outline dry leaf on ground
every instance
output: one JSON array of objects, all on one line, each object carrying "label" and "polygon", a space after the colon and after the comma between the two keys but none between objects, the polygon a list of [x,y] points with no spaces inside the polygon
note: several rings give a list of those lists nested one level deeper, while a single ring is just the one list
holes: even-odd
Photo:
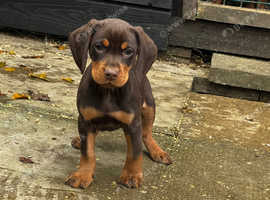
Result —
[{"label": "dry leaf on ground", "polygon": [[32,78],[36,78],[46,81],[50,81],[47,79],[47,75],[45,73],[37,74],[29,73],[28,76]]},{"label": "dry leaf on ground", "polygon": [[29,164],[33,164],[34,162],[29,158],[23,157],[19,157],[19,161],[23,163]]},{"label": "dry leaf on ground", "polygon": [[0,54],[5,53],[6,53],[8,52],[4,50],[0,50]]},{"label": "dry leaf on ground", "polygon": [[12,67],[5,67],[4,70],[8,72],[12,72],[16,70],[16,68]]},{"label": "dry leaf on ground", "polygon": [[68,77],[64,77],[64,78],[61,79],[65,81],[67,82],[72,83],[73,83],[74,80],[72,78]]},{"label": "dry leaf on ground", "polygon": [[35,93],[34,91],[30,90],[28,90],[28,94],[30,95],[31,99],[35,100],[44,101],[50,101],[50,99],[48,95],[49,94]]},{"label": "dry leaf on ground", "polygon": [[15,51],[11,51],[13,50],[9,51],[9,54],[12,55],[16,55]]},{"label": "dry leaf on ground", "polygon": [[26,94],[15,93],[12,95],[12,99],[15,99],[13,100],[18,99],[30,99],[30,96]]},{"label": "dry leaf on ground", "polygon": [[0,65],[0,67],[5,67],[6,66],[6,62],[2,62],[1,60]]},{"label": "dry leaf on ground", "polygon": [[62,45],[57,46],[58,50],[63,50],[67,49],[67,45],[64,44]]}]

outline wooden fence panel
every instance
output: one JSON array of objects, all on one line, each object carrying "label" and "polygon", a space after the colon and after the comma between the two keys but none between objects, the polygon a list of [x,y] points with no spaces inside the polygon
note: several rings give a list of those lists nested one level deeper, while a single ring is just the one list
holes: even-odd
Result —
[{"label": "wooden fence panel", "polygon": [[194,21],[187,21],[172,30],[169,36],[169,45],[176,46],[181,46],[189,48],[195,48],[227,53],[250,56],[270,59],[269,43],[270,37],[270,30],[266,29],[256,28],[244,26],[219,23],[209,21],[198,20]]},{"label": "wooden fence panel", "polygon": [[172,9],[173,0],[110,0],[112,1],[128,3],[136,5],[140,5],[156,8],[158,8],[170,10]]},{"label": "wooden fence panel", "polygon": [[136,6],[131,6],[109,3],[101,1],[102,2],[79,0],[30,0],[26,1],[22,0],[0,0],[0,26],[5,26],[22,29],[58,35],[66,35],[76,28],[88,22],[90,18],[103,19],[109,17],[124,19],[134,25],[142,25],[158,45],[160,49],[166,49],[167,45],[167,38],[160,34],[166,32],[166,26],[168,23],[170,17],[170,13],[162,10],[156,10],[138,7]]}]

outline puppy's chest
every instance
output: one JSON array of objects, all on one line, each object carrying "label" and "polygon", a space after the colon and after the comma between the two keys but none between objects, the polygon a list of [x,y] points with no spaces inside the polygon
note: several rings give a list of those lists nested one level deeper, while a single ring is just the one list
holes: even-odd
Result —
[{"label": "puppy's chest", "polygon": [[91,106],[88,106],[84,107],[79,107],[79,111],[82,116],[83,116],[84,120],[89,121],[94,121],[92,122],[99,121],[96,119],[106,119],[106,120],[107,122],[110,118],[112,122],[117,121],[124,124],[129,125],[133,121],[134,117],[134,113],[129,113],[122,110],[108,111],[103,111]]},{"label": "puppy's chest", "polygon": [[126,110],[131,106],[127,105],[123,98],[122,101],[118,101],[114,98],[110,98],[110,96],[106,96],[106,98],[95,98],[95,96],[93,96],[88,98],[88,101],[81,102],[78,107],[80,113],[86,121],[98,122],[103,120],[104,119],[105,121],[118,122],[128,125],[132,122],[134,118],[134,114],[130,108],[129,111],[124,111]]},{"label": "puppy's chest", "polygon": [[78,109],[84,120],[89,121],[94,124],[103,124],[103,122],[116,124],[120,124],[130,125],[135,117],[136,104],[134,100],[135,99],[129,89],[129,92],[123,88],[111,90],[109,89],[107,90],[99,88],[98,89],[92,89],[95,87],[90,87],[83,92],[79,92],[78,99]]}]

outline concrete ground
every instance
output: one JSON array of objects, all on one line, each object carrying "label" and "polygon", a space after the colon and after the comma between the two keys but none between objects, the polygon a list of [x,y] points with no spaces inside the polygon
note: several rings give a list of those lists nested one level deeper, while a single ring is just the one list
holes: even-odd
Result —
[{"label": "concrete ground", "polygon": [[[144,157],[144,185],[138,189],[126,189],[116,184],[124,163],[126,147],[122,131],[99,133],[96,146],[97,160],[97,168],[93,184],[85,190],[71,188],[63,184],[64,180],[78,165],[80,152],[70,147],[71,138],[77,135],[77,129],[76,92],[81,75],[73,60],[69,49],[62,46],[58,49],[59,44],[44,38],[18,32],[16,34],[2,31],[0,35],[0,175],[0,199],[32,200],[37,199],[77,199],[81,200],[134,199],[148,199],[225,200],[270,200],[270,108],[269,104],[210,95],[203,95],[190,92],[192,81],[194,76],[205,77],[208,71],[205,65],[193,64],[183,64],[179,62],[170,62],[171,58],[157,60],[148,75],[151,81],[157,105],[157,115],[154,132],[154,136],[165,150],[169,152],[174,161],[173,165],[167,166],[152,162],[146,153]],[[49,95],[51,102],[32,100],[12,100],[13,93],[26,93],[27,89]],[[47,81],[28,77],[29,71],[35,74],[46,73]],[[24,163],[19,160],[20,156],[31,160],[35,163]],[[66,82],[61,79],[66,77],[74,79],[73,83]],[[15,68],[10,71],[8,67]]]}]

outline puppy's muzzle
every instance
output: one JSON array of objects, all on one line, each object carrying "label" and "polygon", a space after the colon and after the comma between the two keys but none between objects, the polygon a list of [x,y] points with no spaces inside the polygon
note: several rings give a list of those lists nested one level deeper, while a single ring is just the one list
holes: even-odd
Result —
[{"label": "puppy's muzzle", "polygon": [[113,81],[117,79],[118,77],[119,72],[119,68],[115,67],[114,68],[110,67],[106,67],[108,68],[105,68],[104,73],[105,78],[109,81]]}]

